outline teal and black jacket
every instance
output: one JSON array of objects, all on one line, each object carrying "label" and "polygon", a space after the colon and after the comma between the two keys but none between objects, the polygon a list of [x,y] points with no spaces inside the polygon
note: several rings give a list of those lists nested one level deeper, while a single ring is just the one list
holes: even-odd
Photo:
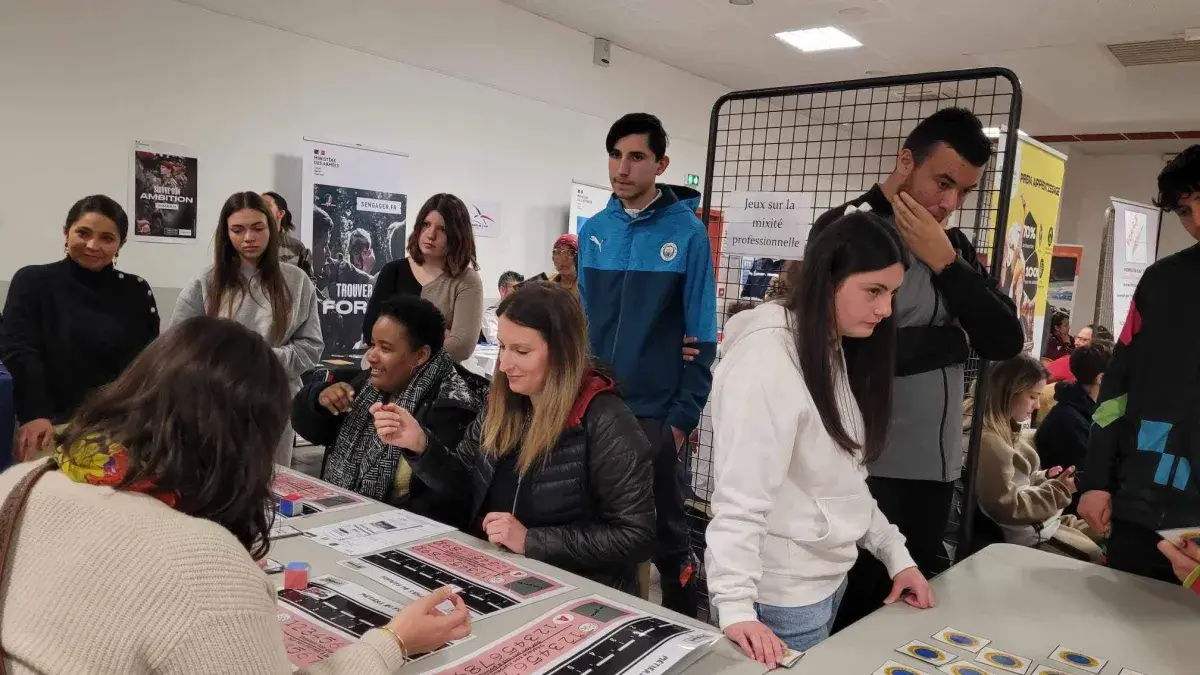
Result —
[{"label": "teal and black jacket", "polygon": [[[711,367],[716,355],[716,297],[712,256],[707,231],[695,214],[699,193],[687,188],[660,185],[661,197],[634,218],[629,217],[619,199],[612,196],[605,210],[588,219],[579,231],[579,288],[589,323],[589,341],[593,355],[614,373],[627,403],[637,417],[660,419],[687,433],[696,427],[712,386]],[[698,338],[699,357],[686,363],[681,354],[684,336]]]},{"label": "teal and black jacket", "polygon": [[1099,402],[1094,413],[1089,446],[1079,482],[1079,491],[1102,490],[1112,494],[1112,517],[1151,529],[1194,527],[1200,524],[1200,488],[1195,471],[1200,455],[1200,352],[1196,347],[1196,317],[1200,315],[1200,301],[1194,291],[1200,281],[1200,245],[1196,245],[1153,263],[1145,272],[1137,286],[1111,362],[1101,384]]}]

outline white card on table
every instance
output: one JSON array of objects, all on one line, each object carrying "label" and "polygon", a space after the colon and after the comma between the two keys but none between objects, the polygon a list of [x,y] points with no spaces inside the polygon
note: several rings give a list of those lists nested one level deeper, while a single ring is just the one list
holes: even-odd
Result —
[{"label": "white card on table", "polygon": [[924,671],[889,660],[885,664],[875,671],[872,675],[930,675]]},{"label": "white card on table", "polygon": [[1182,539],[1189,539],[1194,541],[1200,546],[1200,526],[1195,527],[1179,528],[1161,530],[1157,531],[1160,536],[1172,542],[1177,543]]},{"label": "white card on table", "polygon": [[973,653],[977,653],[991,642],[990,640],[966,633],[955,629],[951,627],[947,627],[930,637],[938,641],[964,650]]},{"label": "white card on table", "polygon": [[1119,675],[1145,675],[1145,674],[1125,668],[1120,671]]},{"label": "white card on table", "polygon": [[780,667],[791,668],[804,656],[806,652],[792,650],[785,647],[782,657],[779,662]]},{"label": "white card on table", "polygon": [[1057,668],[1043,665],[1039,665],[1035,669],[1031,675],[1072,675]]},{"label": "white card on table", "polygon": [[936,666],[939,666],[956,660],[958,657],[939,648],[918,640],[914,640],[896,649],[898,652]]},{"label": "white card on table", "polygon": [[982,664],[1020,675],[1026,675],[1031,663],[1029,659],[1010,653],[991,648],[985,648],[977,655],[976,660]]},{"label": "white card on table", "polygon": [[1048,657],[1053,661],[1067,665],[1086,672],[1097,674],[1104,668],[1108,661],[1088,654],[1081,651],[1068,648],[1060,644]]},{"label": "white card on table", "polygon": [[939,668],[940,671],[949,675],[997,675],[994,671],[984,668],[983,666],[965,661],[944,665]]}]

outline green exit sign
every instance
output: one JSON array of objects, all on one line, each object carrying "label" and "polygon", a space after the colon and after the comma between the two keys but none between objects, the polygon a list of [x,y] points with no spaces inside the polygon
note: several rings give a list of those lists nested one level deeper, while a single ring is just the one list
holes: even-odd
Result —
[{"label": "green exit sign", "polygon": [[687,174],[686,179],[687,185],[692,186],[698,186],[700,182],[698,175],[692,174]]}]

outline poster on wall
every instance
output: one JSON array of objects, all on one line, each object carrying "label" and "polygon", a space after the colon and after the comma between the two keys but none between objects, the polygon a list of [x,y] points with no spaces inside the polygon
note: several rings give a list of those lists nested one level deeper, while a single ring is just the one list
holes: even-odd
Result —
[{"label": "poster on wall", "polygon": [[1065,173],[1065,155],[1022,136],[1018,145],[1017,172],[1009,223],[1005,230],[1005,242],[1002,263],[1002,287],[1016,305],[1025,335],[1025,351],[1036,357],[1042,353],[1052,256],[1057,233],[1062,180]]},{"label": "poster on wall", "polygon": [[1111,197],[1114,233],[1112,251],[1112,302],[1113,334],[1120,336],[1136,288],[1147,267],[1156,260],[1161,216],[1161,211],[1153,206]]},{"label": "poster on wall", "polygon": [[805,245],[815,217],[813,195],[807,193],[753,192],[733,192],[726,198],[724,228],[725,239],[722,249],[722,253],[775,260],[797,260],[802,258]]},{"label": "poster on wall", "polygon": [[497,238],[501,237],[502,215],[501,205],[497,202],[482,200],[478,200],[467,203],[470,216],[473,233],[476,238]]},{"label": "poster on wall", "polygon": [[406,168],[408,157],[398,152],[306,139],[304,191],[306,197],[302,212],[301,238],[312,250],[322,330],[325,342],[324,360],[330,365],[358,363],[366,348],[363,336],[363,319],[379,270],[390,261],[403,258],[406,240],[407,196]]},{"label": "poster on wall", "polygon": [[194,243],[197,239],[198,160],[194,152],[180,146],[149,141],[135,141],[132,154],[131,209],[133,224],[132,238],[136,241],[160,243]]},{"label": "poster on wall", "polygon": [[568,232],[576,235],[587,219],[605,209],[612,194],[610,187],[601,187],[585,183],[574,181],[571,186],[572,194],[569,212]]},{"label": "poster on wall", "polygon": [[1066,315],[1069,321],[1069,325],[1078,328],[1089,322],[1074,319],[1074,307],[1079,275],[1082,267],[1083,247],[1078,245],[1055,244],[1050,267],[1050,279],[1047,300],[1047,314],[1052,317],[1059,313]]}]

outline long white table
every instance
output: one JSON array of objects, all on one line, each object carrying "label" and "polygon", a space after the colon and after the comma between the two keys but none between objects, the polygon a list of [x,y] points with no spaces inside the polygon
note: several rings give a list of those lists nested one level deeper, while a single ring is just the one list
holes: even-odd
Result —
[{"label": "long white table", "polygon": [[1109,661],[1101,675],[1117,675],[1124,668],[1148,675],[1188,675],[1200,673],[1200,597],[1181,587],[1147,579],[1024,547],[1001,544],[988,547],[945,572],[932,582],[938,606],[919,611],[901,603],[876,612],[809,651],[793,670],[797,675],[824,674],[871,675],[888,659],[934,674],[939,670],[893,651],[913,640],[921,640],[973,661],[970,653],[932,641],[932,635],[948,626],[992,641],[991,646],[1032,660],[1034,664],[1054,665],[1066,673],[1085,673],[1053,663],[1046,657],[1059,645]]},{"label": "long white table", "polygon": [[[716,631],[712,627],[586,579],[540,562],[505,552],[490,544],[456,531],[447,536],[502,557],[510,558],[522,566],[551,575],[576,587],[573,591],[537,602],[523,608],[475,621],[472,627],[475,638],[401,669],[401,674],[416,674],[449,663],[505,635],[562,603],[578,597],[599,593],[633,607],[666,616],[679,622]],[[408,604],[410,600],[336,563],[349,557],[300,535],[278,540],[272,544],[269,556],[285,565],[290,561],[304,561],[311,565],[311,577],[327,574],[334,574],[402,604]],[[765,672],[764,667],[746,657],[729,641],[722,639],[705,656],[685,670],[690,675],[758,675]],[[289,520],[288,524],[301,529],[334,523],[375,513],[391,508],[377,501],[362,506]],[[283,579],[280,575],[272,575],[277,587],[282,587]]]}]

